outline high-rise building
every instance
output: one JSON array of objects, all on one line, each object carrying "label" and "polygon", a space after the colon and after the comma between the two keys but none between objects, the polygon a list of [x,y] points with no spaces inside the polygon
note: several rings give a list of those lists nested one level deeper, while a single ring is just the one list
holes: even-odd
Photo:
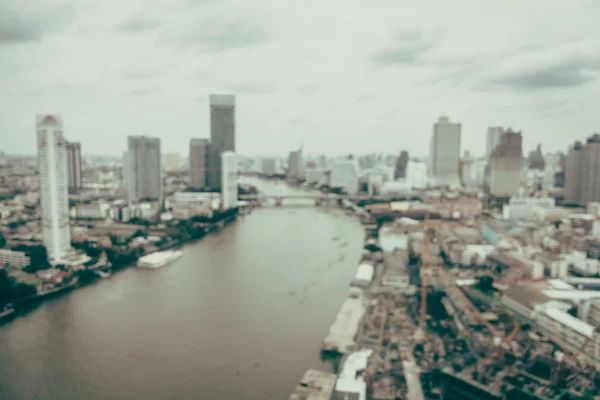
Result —
[{"label": "high-rise building", "polygon": [[292,179],[304,179],[304,167],[303,162],[302,149],[294,151],[290,152],[288,158],[288,165],[287,178]]},{"label": "high-rise building", "polygon": [[190,185],[192,188],[199,189],[203,188],[207,186],[207,175],[209,158],[210,144],[209,139],[195,138],[190,139],[189,152],[189,163]]},{"label": "high-rise building", "polygon": [[37,115],[36,118],[38,163],[40,180],[41,216],[43,239],[44,244],[47,250],[50,262],[55,263],[61,260],[69,252],[71,245],[69,218],[68,186],[69,182],[67,163],[67,144],[63,135],[62,120],[60,116],[52,115]]},{"label": "high-rise building", "polygon": [[570,204],[585,205],[590,202],[600,201],[600,134],[595,134],[588,138],[585,144],[577,142],[573,145],[566,157],[564,175],[564,198],[565,202]]},{"label": "high-rise building", "polygon": [[489,127],[487,132],[486,147],[486,158],[490,158],[489,157],[494,149],[498,144],[500,142],[500,138],[504,130],[503,127]]},{"label": "high-rise building", "polygon": [[329,184],[330,188],[338,188],[342,189],[347,193],[352,195],[357,194],[359,187],[358,162],[354,160],[345,159],[336,161],[332,166],[330,175]]},{"label": "high-rise building", "polygon": [[66,146],[68,167],[69,189],[74,190],[80,189],[83,185],[82,184],[82,165],[81,150],[81,146],[79,142],[67,142]]},{"label": "high-rise building", "polygon": [[238,188],[237,181],[238,171],[237,165],[238,159],[236,154],[230,151],[227,151],[222,154],[222,180],[221,185],[222,207],[224,209],[229,209],[237,206],[238,198]]},{"label": "high-rise building", "polygon": [[162,181],[161,162],[160,139],[146,136],[128,136],[128,150],[125,157],[124,164],[124,176],[126,179],[126,186],[128,193],[128,198],[130,203],[136,203],[145,200],[159,200],[162,196]]},{"label": "high-rise building", "polygon": [[275,175],[277,171],[277,164],[275,159],[273,158],[262,158],[261,161],[261,166],[260,170],[262,174],[269,175]]},{"label": "high-rise building", "polygon": [[450,122],[447,116],[441,116],[434,125],[430,149],[430,176],[443,180],[456,182],[459,178],[460,150],[461,144],[461,124]]},{"label": "high-rise building", "polygon": [[518,195],[521,184],[521,179],[524,165],[524,161],[522,149],[522,137],[521,132],[514,132],[510,130],[503,132],[499,142],[490,155],[488,163],[488,191],[491,196],[501,198],[509,198]]},{"label": "high-rise building", "polygon": [[221,173],[222,167],[222,153],[228,151],[235,152],[235,96],[231,95],[222,95],[212,94],[210,97],[210,115],[211,142],[209,155],[208,172],[208,179],[207,186],[220,190],[222,179]]}]

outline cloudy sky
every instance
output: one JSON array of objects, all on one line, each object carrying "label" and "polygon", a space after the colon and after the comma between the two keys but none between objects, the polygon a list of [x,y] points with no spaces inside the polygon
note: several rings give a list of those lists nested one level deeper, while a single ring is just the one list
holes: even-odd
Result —
[{"label": "cloudy sky", "polygon": [[0,9],[0,149],[12,153],[35,153],[34,114],[55,113],[63,115],[67,139],[81,142],[84,153],[121,155],[130,133],[161,137],[163,150],[186,153],[190,137],[209,137],[209,93],[231,93],[236,95],[237,151],[247,154],[283,154],[303,143],[308,153],[364,153],[374,151],[396,152],[405,148],[413,155],[426,156],[433,124],[441,113],[462,124],[463,149],[483,154],[487,126],[502,125],[523,131],[526,152],[542,141],[544,150],[565,150],[569,143],[599,130],[600,82],[600,0],[427,0],[415,1],[393,0],[239,0],[235,1],[199,0],[1,0]]}]

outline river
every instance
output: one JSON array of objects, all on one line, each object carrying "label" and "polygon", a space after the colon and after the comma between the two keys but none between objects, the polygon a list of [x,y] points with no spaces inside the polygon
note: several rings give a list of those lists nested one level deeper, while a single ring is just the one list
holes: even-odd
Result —
[{"label": "river", "polygon": [[[0,398],[13,400],[46,399],[68,400],[125,399],[277,400],[287,398],[307,368],[331,370],[331,366],[319,358],[319,347],[347,292],[361,253],[363,230],[359,222],[335,209],[322,209],[296,199],[296,205],[268,206],[257,209],[216,233],[183,248],[183,258],[159,270],[124,269],[110,278],[59,296],[0,326]],[[282,183],[261,182],[259,186],[265,193],[285,193],[293,191]]]}]

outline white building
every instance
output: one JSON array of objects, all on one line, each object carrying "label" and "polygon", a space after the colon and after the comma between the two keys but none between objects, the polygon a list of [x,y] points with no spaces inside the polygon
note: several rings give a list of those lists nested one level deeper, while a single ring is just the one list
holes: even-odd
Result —
[{"label": "white building", "polygon": [[337,160],[332,166],[331,170],[329,186],[332,188],[336,187],[344,189],[349,194],[357,194],[359,187],[359,171],[358,166],[355,160],[344,159],[346,160]]},{"label": "white building", "polygon": [[22,268],[26,267],[30,265],[30,257],[23,252],[19,251],[15,251],[7,249],[0,249],[0,267],[7,266]]},{"label": "white building", "polygon": [[537,220],[545,218],[546,214],[542,210],[549,210],[555,208],[555,199],[551,198],[518,197],[517,197],[511,197],[508,204],[503,206],[503,218],[509,220]]},{"label": "white building", "polygon": [[273,158],[262,158],[260,161],[261,169],[260,167],[260,172],[263,174],[268,175],[272,175],[276,174],[277,170],[277,164],[275,159]]},{"label": "white building", "polygon": [[51,262],[59,261],[67,254],[71,246],[70,230],[69,225],[68,176],[66,142],[63,135],[62,124],[62,117],[53,115],[36,115],[38,159],[42,216],[41,217],[43,240]]},{"label": "white building", "polygon": [[334,399],[339,400],[349,399],[362,400],[367,400],[367,384],[364,373],[366,369],[369,358],[374,351],[370,349],[362,349],[348,355],[341,369],[335,386]]},{"label": "white building", "polygon": [[318,184],[322,183],[326,184],[327,182],[327,171],[324,169],[311,168],[307,168],[305,171],[305,178],[307,183],[312,184],[310,183]]},{"label": "white building", "polygon": [[438,122],[434,124],[430,147],[430,175],[437,179],[449,180],[456,183],[459,179],[460,150],[461,144],[461,124],[450,122],[447,116],[441,116],[438,120]]},{"label": "white building", "polygon": [[222,209],[228,209],[233,208],[237,206],[238,198],[237,169],[237,155],[233,152],[227,151],[221,154],[222,176],[221,186],[222,204]]}]

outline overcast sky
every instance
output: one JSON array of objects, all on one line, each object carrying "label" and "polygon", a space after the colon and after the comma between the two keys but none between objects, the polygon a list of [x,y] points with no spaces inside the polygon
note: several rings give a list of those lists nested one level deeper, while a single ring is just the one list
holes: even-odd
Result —
[{"label": "overcast sky", "polygon": [[599,130],[600,84],[600,0],[425,0],[415,1],[393,0],[241,0],[228,2],[212,0],[0,0],[0,149],[12,153],[35,153],[35,113],[56,113],[63,116],[67,139],[81,142],[84,154],[121,154],[131,133],[161,137],[163,151],[187,152],[190,137],[209,137],[209,93],[236,94],[237,151],[246,154],[283,154],[302,143],[308,153],[337,153],[396,152],[406,148],[412,155],[426,156],[433,124],[441,113],[462,124],[463,149],[482,155],[488,125],[502,125],[523,131],[525,154],[541,141],[544,151],[566,150],[568,144]]}]

